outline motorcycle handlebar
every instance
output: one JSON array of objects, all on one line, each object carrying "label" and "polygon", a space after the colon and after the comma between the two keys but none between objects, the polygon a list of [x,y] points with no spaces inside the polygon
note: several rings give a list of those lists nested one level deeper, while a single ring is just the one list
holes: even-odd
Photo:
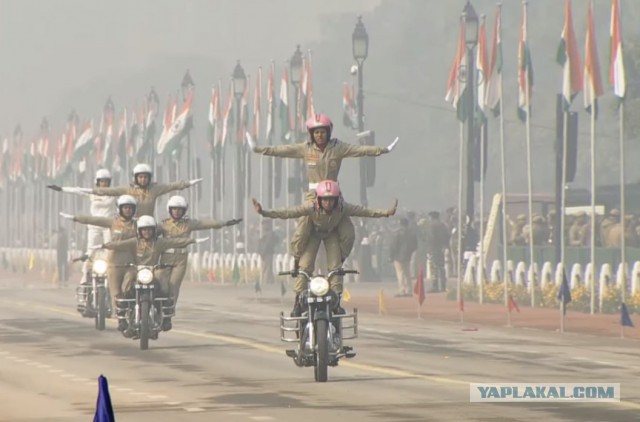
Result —
[{"label": "motorcycle handlebar", "polygon": [[[358,270],[350,270],[340,269],[329,272],[326,278],[328,278],[334,275],[342,276],[348,274],[359,274]],[[277,274],[281,276],[288,275],[295,277],[301,274],[302,275],[309,279],[311,278],[307,273],[301,270],[292,270],[280,272]]]},{"label": "motorcycle handlebar", "polygon": [[77,262],[81,261],[83,262],[89,259],[89,256],[85,254],[86,255],[81,256],[77,258],[72,259],[71,263],[72,262],[74,263]]},{"label": "motorcycle handlebar", "polygon": [[145,267],[152,267],[153,270],[157,269],[172,268],[175,266],[171,264],[166,264],[146,265],[139,265],[130,263],[128,264],[124,264],[116,265],[113,267],[120,268],[136,268],[140,266]]}]

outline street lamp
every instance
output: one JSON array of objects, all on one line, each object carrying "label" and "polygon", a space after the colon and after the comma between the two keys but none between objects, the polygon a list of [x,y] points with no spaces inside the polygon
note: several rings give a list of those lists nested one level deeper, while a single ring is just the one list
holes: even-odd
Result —
[{"label": "street lamp", "polygon": [[[475,184],[474,171],[475,149],[474,145],[475,131],[475,78],[475,70],[474,50],[477,44],[478,38],[478,16],[470,1],[467,1],[462,13],[462,17],[465,25],[465,41],[467,49],[466,61],[467,107],[467,166],[466,213],[470,227],[465,227],[464,234],[471,230],[474,219],[474,201],[475,197],[474,192]],[[464,244],[464,251],[476,249],[475,241],[468,237]]]},{"label": "street lamp", "polygon": [[[301,131],[299,114],[299,106],[298,102],[300,83],[302,78],[303,64],[303,55],[299,45],[298,44],[290,60],[290,71],[291,83],[294,89],[294,142],[298,142],[298,138]],[[288,188],[293,189],[294,195],[294,202],[297,204],[301,203],[302,199],[302,191],[299,184],[304,178],[302,172],[302,166],[299,160],[296,160],[294,164],[294,176],[295,184],[288,180],[287,183]]]},{"label": "street lamp", "polygon": [[[243,201],[244,195],[239,194],[237,187],[243,185],[244,181],[241,169],[243,168],[242,144],[241,121],[241,100],[245,91],[247,82],[247,78],[243,68],[242,68],[239,59],[233,71],[232,78],[233,90],[236,106],[236,186],[234,186],[234,193],[235,197],[233,215],[238,215],[238,212],[242,212],[243,208]],[[233,241],[234,253],[237,253],[237,230],[234,226],[233,231]]]},{"label": "street lamp", "polygon": [[[368,55],[369,39],[368,34],[362,20],[362,16],[358,16],[358,20],[354,29],[352,36],[352,48],[353,58],[356,60],[358,72],[357,116],[358,126],[358,132],[364,132],[364,103],[363,80],[363,64]],[[360,162],[360,201],[363,206],[367,206],[367,193],[366,189],[367,183],[367,160],[361,157]]]}]

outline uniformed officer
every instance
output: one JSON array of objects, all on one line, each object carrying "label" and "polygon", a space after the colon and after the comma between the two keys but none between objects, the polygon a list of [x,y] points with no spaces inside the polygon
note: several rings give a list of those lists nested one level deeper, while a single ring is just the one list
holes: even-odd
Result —
[{"label": "uniformed officer", "polygon": [[[321,180],[337,180],[343,158],[353,157],[376,156],[391,152],[398,142],[398,138],[386,148],[367,145],[352,145],[331,137],[333,124],[329,117],[323,114],[316,114],[307,120],[306,127],[309,134],[309,141],[289,145],[269,146],[257,146],[250,137],[246,137],[250,147],[253,151],[264,155],[291,158],[304,159],[309,186],[305,199],[311,204],[316,200],[316,188]],[[297,222],[296,229],[291,242],[291,255],[298,259],[306,249],[306,240],[311,229],[312,225],[308,217],[303,217]],[[355,236],[355,230],[350,218],[344,218],[338,228],[339,241],[343,261],[349,255],[353,247]]]},{"label": "uniformed officer", "polygon": [[[190,237],[191,232],[199,230],[218,229],[239,224],[243,219],[234,219],[223,222],[212,219],[203,220],[193,219],[186,216],[188,208],[188,202],[184,197],[176,195],[169,198],[167,205],[167,211],[170,217],[161,222],[160,227],[163,237],[168,238]],[[180,287],[186,273],[188,258],[188,250],[185,248],[171,248],[162,253],[160,263],[171,265],[170,267],[159,271],[159,277],[163,278],[168,281],[169,289],[169,297],[173,298],[175,307],[179,295]]]},{"label": "uniformed officer", "polygon": [[[316,200],[313,204],[284,209],[264,210],[259,202],[255,198],[253,201],[256,211],[264,217],[286,219],[308,216],[312,224],[312,229],[303,240],[306,247],[295,267],[311,275],[315,268],[315,261],[321,242],[324,243],[327,260],[328,271],[338,270],[341,266],[343,261],[342,252],[338,237],[337,230],[342,220],[350,216],[376,218],[394,216],[397,206],[397,200],[392,208],[388,210],[370,209],[362,206],[349,204],[343,201],[338,183],[332,180],[320,181],[316,189],[317,193]],[[292,316],[299,315],[301,311],[298,296],[306,287],[307,280],[300,276],[296,281],[294,288],[296,295]],[[331,289],[340,297],[343,288],[342,277],[333,276],[329,281]],[[336,312],[344,312],[337,302]]]}]

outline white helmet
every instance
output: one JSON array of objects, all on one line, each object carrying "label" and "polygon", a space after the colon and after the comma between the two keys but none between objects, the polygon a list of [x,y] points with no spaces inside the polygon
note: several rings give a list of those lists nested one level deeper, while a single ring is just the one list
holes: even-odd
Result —
[{"label": "white helmet", "polygon": [[96,185],[98,181],[102,179],[106,179],[111,180],[112,178],[112,176],[108,169],[98,169],[96,172],[95,177]]},{"label": "white helmet", "polygon": [[152,228],[156,229],[157,225],[156,224],[156,220],[151,216],[146,215],[138,218],[137,223],[137,230],[139,235],[141,229],[146,228]]},{"label": "white helmet", "polygon": [[134,197],[130,195],[121,195],[116,201],[116,206],[118,210],[118,213],[122,216],[121,210],[123,205],[132,205],[134,209],[134,214],[137,208],[137,203]]},{"label": "white helmet", "polygon": [[188,203],[186,199],[182,196],[178,195],[173,195],[175,196],[170,197],[167,203],[167,211],[170,215],[170,212],[171,208],[182,208],[184,211],[185,215],[188,209]]},{"label": "white helmet", "polygon": [[151,167],[148,164],[142,163],[136,165],[133,169],[133,175],[134,179],[139,174],[147,173],[151,177],[153,174]]}]

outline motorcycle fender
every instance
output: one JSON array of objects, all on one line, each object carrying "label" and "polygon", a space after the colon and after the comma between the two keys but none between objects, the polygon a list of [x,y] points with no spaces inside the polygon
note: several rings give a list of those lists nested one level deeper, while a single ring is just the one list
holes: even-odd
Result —
[{"label": "motorcycle fender", "polygon": [[329,321],[329,317],[328,313],[324,310],[318,310],[314,313],[313,317],[314,321],[323,320]]}]

